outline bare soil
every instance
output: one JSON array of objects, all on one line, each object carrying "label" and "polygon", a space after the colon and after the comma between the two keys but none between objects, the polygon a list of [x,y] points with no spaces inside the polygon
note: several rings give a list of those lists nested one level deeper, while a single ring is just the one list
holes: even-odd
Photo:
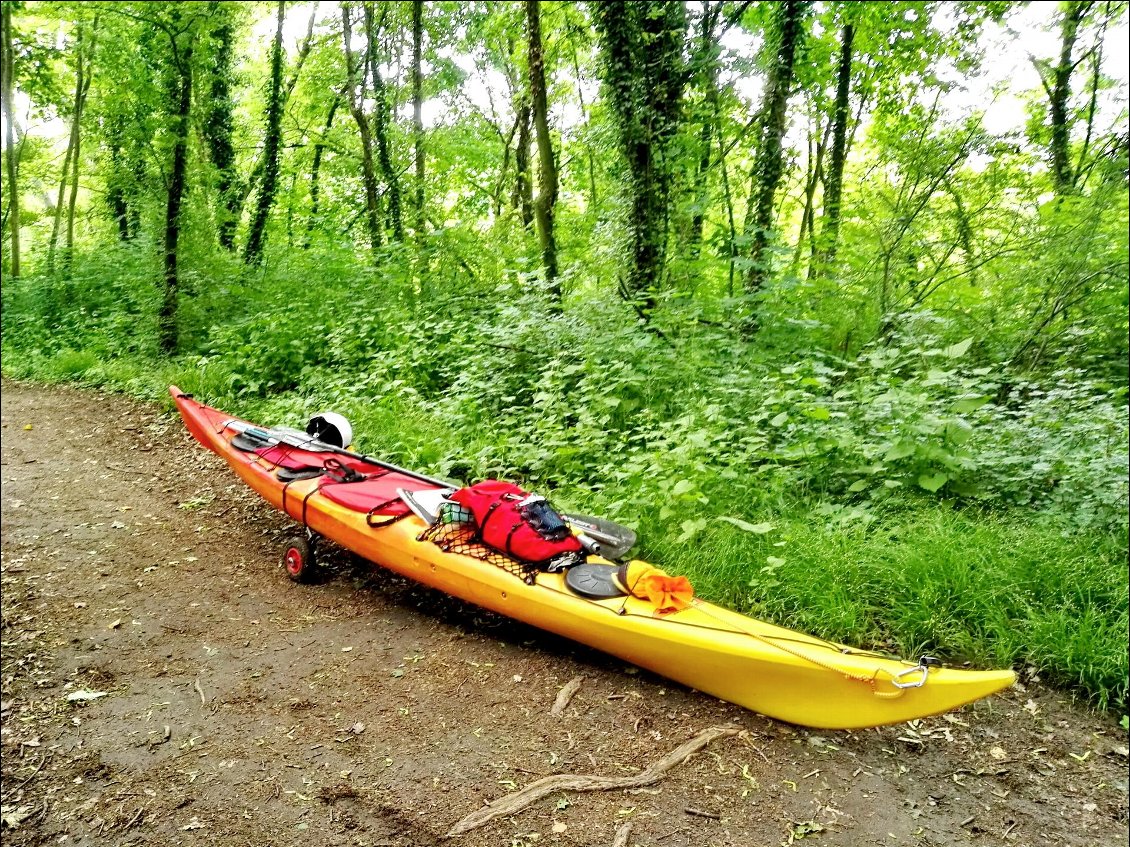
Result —
[{"label": "bare soil", "polygon": [[[617,840],[642,847],[782,845],[1123,845],[1127,844],[1127,735],[1110,716],[1095,715],[1031,677],[1007,693],[942,717],[868,731],[820,733],[776,722],[406,582],[342,551],[328,550],[329,575],[317,586],[288,582],[279,563],[279,547],[294,527],[241,486],[220,460],[195,444],[173,414],[117,396],[4,381],[2,387],[2,832],[5,845],[365,845],[369,847],[611,845]],[[735,728],[646,788],[603,792],[561,792],[450,840],[444,835],[464,816],[548,774],[635,774],[707,727]],[[559,690],[577,675],[585,680],[560,718],[549,714]]]}]

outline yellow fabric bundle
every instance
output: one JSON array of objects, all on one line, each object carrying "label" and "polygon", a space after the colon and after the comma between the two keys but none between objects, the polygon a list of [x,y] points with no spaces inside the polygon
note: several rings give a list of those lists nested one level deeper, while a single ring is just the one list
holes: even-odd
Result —
[{"label": "yellow fabric bundle", "polygon": [[685,608],[690,605],[694,595],[693,587],[685,576],[672,576],[651,564],[638,560],[633,560],[621,566],[617,574],[617,580],[628,593],[636,597],[653,603],[659,611],[671,611]]}]

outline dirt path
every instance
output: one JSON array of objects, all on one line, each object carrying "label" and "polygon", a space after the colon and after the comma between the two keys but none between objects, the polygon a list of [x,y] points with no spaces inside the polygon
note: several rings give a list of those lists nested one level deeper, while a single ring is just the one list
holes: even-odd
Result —
[{"label": "dirt path", "polygon": [[[626,843],[645,847],[782,845],[802,840],[821,845],[1126,845],[1127,837],[1126,733],[1034,683],[942,718],[865,732],[811,732],[775,722],[415,586],[339,552],[330,578],[313,588],[283,578],[277,553],[288,522],[244,490],[218,459],[194,444],[177,419],[121,397],[4,382],[2,397],[2,789],[4,844],[365,845],[369,847],[611,845],[626,822],[633,825]],[[741,734],[717,739],[652,787],[601,793],[562,792],[447,842],[443,836],[463,816],[547,774],[580,773],[622,776],[638,772],[705,728],[735,727]],[[549,716],[559,689],[577,675],[585,679],[562,718]]]}]

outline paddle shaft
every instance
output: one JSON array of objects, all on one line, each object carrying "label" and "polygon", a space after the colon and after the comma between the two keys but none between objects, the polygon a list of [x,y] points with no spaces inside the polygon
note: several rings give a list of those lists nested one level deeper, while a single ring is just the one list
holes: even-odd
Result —
[{"label": "paddle shaft", "polygon": [[[267,441],[273,441],[302,449],[308,449],[318,452],[329,452],[356,459],[440,488],[451,488],[451,482],[431,477],[376,458],[322,442],[312,437],[306,438],[288,433],[269,430],[239,421],[229,420],[224,424],[224,428],[231,428],[243,433],[250,433]],[[632,530],[609,521],[588,516],[573,516],[564,513],[562,517],[574,524],[594,541],[608,547],[607,557],[615,559],[635,544],[636,536]]]},{"label": "paddle shaft", "polygon": [[307,449],[317,452],[329,452],[364,461],[382,468],[440,488],[451,488],[451,482],[430,477],[366,455],[325,443],[313,438],[301,438],[284,433],[275,432],[238,421],[233,420],[225,423],[225,428],[231,428],[244,433],[250,432],[262,438],[302,449]]}]

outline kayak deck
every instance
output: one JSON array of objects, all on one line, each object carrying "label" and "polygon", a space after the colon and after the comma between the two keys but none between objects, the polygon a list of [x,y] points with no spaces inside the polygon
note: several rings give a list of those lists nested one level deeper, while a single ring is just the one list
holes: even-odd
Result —
[{"label": "kayak deck", "polygon": [[[580,596],[567,587],[563,574],[539,572],[526,582],[508,570],[469,556],[450,553],[421,537],[428,525],[413,513],[380,501],[387,490],[425,491],[440,487],[414,475],[382,471],[380,491],[372,494],[375,516],[347,497],[327,496],[324,477],[279,481],[281,454],[265,455],[231,445],[241,421],[198,402],[173,387],[169,388],[188,430],[203,445],[221,456],[245,483],[276,508],[322,536],[383,567],[458,598],[603,651],[688,686],[768,716],[796,724],[827,729],[852,729],[902,722],[948,711],[1009,687],[1016,680],[1012,670],[974,671],[903,662],[833,643],[752,618],[698,599],[682,610],[660,614],[650,602],[630,596],[599,600]],[[358,459],[342,460],[359,473],[378,469]],[[291,464],[306,459],[286,450]]]}]

